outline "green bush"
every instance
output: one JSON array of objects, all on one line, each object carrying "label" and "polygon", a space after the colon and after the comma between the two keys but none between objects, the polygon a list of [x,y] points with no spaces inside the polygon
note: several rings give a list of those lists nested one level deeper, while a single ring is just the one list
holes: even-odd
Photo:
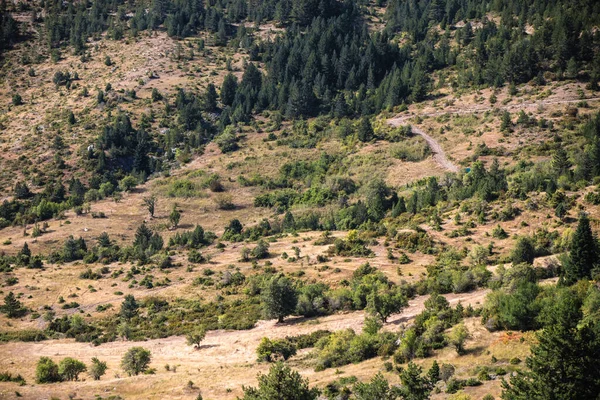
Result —
[{"label": "green bush", "polygon": [[265,337],[261,341],[256,351],[259,361],[265,361],[269,362],[276,361],[276,359],[280,357],[286,360],[295,355],[297,350],[293,343],[285,339],[281,340],[271,340]]},{"label": "green bush", "polygon": [[54,361],[47,357],[41,357],[38,362],[36,368],[36,383],[50,383],[57,382],[61,381],[61,377],[59,373],[59,367]]}]

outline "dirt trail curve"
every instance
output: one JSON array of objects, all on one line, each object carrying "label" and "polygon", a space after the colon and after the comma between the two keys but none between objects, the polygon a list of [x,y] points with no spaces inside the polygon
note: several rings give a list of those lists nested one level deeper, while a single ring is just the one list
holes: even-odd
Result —
[{"label": "dirt trail curve", "polygon": [[[592,97],[594,98],[578,99],[546,100],[542,100],[534,102],[526,102],[503,106],[485,107],[473,107],[461,109],[454,108],[450,108],[440,111],[428,113],[401,115],[387,120],[388,124],[397,127],[405,124],[412,118],[417,117],[435,117],[448,114],[452,114],[456,115],[477,113],[489,111],[498,109],[499,110],[516,111],[534,107],[557,104],[564,104],[577,103],[581,101],[595,101],[600,100],[600,97]],[[416,133],[424,138],[432,151],[434,160],[445,169],[452,172],[459,172],[459,167],[450,161],[447,157],[444,151],[438,142],[432,137],[416,126],[412,125],[412,132]]]}]

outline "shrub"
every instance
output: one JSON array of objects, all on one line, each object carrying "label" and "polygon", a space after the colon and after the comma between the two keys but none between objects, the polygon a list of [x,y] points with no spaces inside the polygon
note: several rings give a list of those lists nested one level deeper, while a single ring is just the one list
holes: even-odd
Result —
[{"label": "shrub", "polygon": [[131,347],[126,353],[123,357],[121,362],[121,366],[126,373],[130,376],[139,374],[148,370],[148,367],[151,360],[151,352],[143,347]]},{"label": "shrub", "polygon": [[22,98],[21,95],[17,94],[14,94],[12,97],[12,103],[14,106],[18,106],[23,104]]},{"label": "shrub", "polygon": [[87,370],[86,365],[82,362],[71,357],[67,357],[60,361],[58,368],[58,372],[62,379],[68,381],[74,381],[78,380],[78,375]]},{"label": "shrub", "polygon": [[281,340],[271,340],[265,337],[261,341],[259,345],[256,350],[259,361],[265,361],[270,362],[275,361],[276,355],[286,360],[296,354],[297,349],[294,344],[285,339]]},{"label": "shrub", "polygon": [[41,357],[38,362],[36,368],[36,383],[47,383],[58,382],[62,379],[59,373],[59,367],[54,361],[47,357]]},{"label": "shrub", "polygon": [[200,344],[204,339],[206,335],[206,328],[202,326],[196,328],[191,332],[186,335],[186,341],[188,345],[192,345],[196,348],[200,348]]},{"label": "shrub", "polygon": [[235,209],[235,204],[233,203],[232,196],[228,194],[224,194],[220,193],[216,195],[213,199],[218,209],[223,210],[231,210]]},{"label": "shrub", "polygon": [[100,380],[100,379],[105,373],[108,367],[107,366],[106,362],[102,361],[101,362],[98,358],[94,357],[93,359],[92,357],[92,364],[89,370],[90,375],[91,375],[94,380]]}]

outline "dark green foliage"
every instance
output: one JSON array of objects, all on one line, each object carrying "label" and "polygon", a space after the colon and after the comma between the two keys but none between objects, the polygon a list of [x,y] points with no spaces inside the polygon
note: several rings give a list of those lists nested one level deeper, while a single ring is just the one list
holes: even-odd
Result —
[{"label": "dark green foliage", "polygon": [[269,244],[263,240],[259,240],[255,248],[252,249],[251,254],[255,259],[263,259],[268,257],[269,255]]},{"label": "dark green foliage", "polygon": [[367,117],[363,117],[360,121],[357,132],[357,136],[360,142],[368,142],[372,140],[374,135],[373,129],[371,123]]},{"label": "dark green foliage", "polygon": [[231,106],[235,98],[235,92],[236,94],[238,84],[237,79],[233,74],[230,73],[225,76],[221,87],[220,94],[221,102],[226,106]]},{"label": "dark green foliage", "polygon": [[199,225],[197,225],[193,231],[188,231],[181,233],[178,232],[177,234],[169,239],[169,246],[180,246],[187,247],[193,249],[198,249],[204,246],[210,245],[214,240],[216,235],[212,232],[205,232],[203,228]]},{"label": "dark green foliage", "polygon": [[12,104],[15,106],[19,106],[23,104],[22,96],[17,93],[12,96]]},{"label": "dark green foliage", "polygon": [[600,391],[600,371],[596,367],[597,359],[600,354],[600,344],[598,327],[597,323],[582,322],[581,302],[576,294],[569,289],[565,289],[552,301],[552,305],[547,312],[545,328],[538,334],[538,343],[532,346],[531,355],[527,359],[528,371],[520,372],[510,378],[510,382],[503,382],[504,391],[502,395],[502,399],[509,400],[576,399],[594,399]]},{"label": "dark green foliage", "polygon": [[139,306],[133,295],[126,295],[123,302],[121,305],[121,308],[119,314],[123,319],[129,320],[136,316],[137,316],[138,312]]},{"label": "dark green foliage", "polygon": [[4,303],[1,308],[1,311],[6,314],[8,318],[17,318],[23,316],[27,311],[27,309],[23,307],[22,303],[18,300],[11,290],[4,298]]},{"label": "dark green foliage", "polygon": [[409,362],[407,368],[400,370],[400,378],[402,385],[400,389],[400,393],[403,399],[408,400],[424,400],[428,399],[432,389],[432,385],[427,377],[421,375],[422,368],[411,362]]},{"label": "dark green foliage", "polygon": [[578,225],[570,244],[569,254],[562,271],[561,279],[563,283],[570,285],[580,279],[591,278],[591,270],[596,267],[599,260],[598,251],[598,246],[595,238],[592,232],[589,219],[586,214],[581,214]]},{"label": "dark green foliage", "polygon": [[19,374],[15,376],[10,373],[0,373],[0,382],[13,382],[17,383],[22,386],[26,384],[26,382],[24,378]]},{"label": "dark green foliage", "polygon": [[303,379],[299,373],[290,369],[282,363],[278,362],[271,367],[267,375],[259,374],[258,379],[258,388],[248,387],[243,387],[244,395],[241,400],[256,400],[275,399],[298,400],[316,400],[319,394],[319,390],[315,388],[309,389],[308,380]]},{"label": "dark green foliage", "polygon": [[294,312],[298,301],[296,289],[295,289],[291,280],[282,275],[275,275],[266,282],[261,295],[263,308],[265,315],[269,318],[277,318],[279,322],[283,322],[284,318]]},{"label": "dark green foliage", "polygon": [[514,265],[524,263],[532,264],[535,256],[535,250],[532,242],[530,238],[526,237],[520,237],[517,241],[516,245],[512,252],[511,256],[511,260]]},{"label": "dark green foliage", "polygon": [[237,241],[241,240],[241,235],[243,228],[241,222],[237,219],[232,219],[229,223],[224,232],[221,238],[222,240]]},{"label": "dark green foliage", "polygon": [[357,382],[352,389],[355,400],[394,400],[399,398],[400,394],[399,388],[394,386],[390,386],[388,382],[381,373],[377,373],[368,383],[364,382]]},{"label": "dark green foliage", "polygon": [[512,284],[514,288],[508,287],[508,288],[490,293],[487,297],[482,314],[482,322],[488,330],[505,329],[531,330],[538,327],[537,318],[541,305],[537,298],[541,291],[540,287],[536,284],[522,279],[518,279]]}]

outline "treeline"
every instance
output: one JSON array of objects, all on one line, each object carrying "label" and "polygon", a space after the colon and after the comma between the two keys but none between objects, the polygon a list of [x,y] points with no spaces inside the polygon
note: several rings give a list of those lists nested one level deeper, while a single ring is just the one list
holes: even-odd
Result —
[{"label": "treeline", "polygon": [[10,48],[15,42],[19,36],[19,30],[17,22],[13,19],[11,15],[8,11],[6,1],[2,0],[0,3],[0,56],[3,51]]},{"label": "treeline", "polygon": [[[542,72],[552,71],[559,77],[577,78],[581,70],[587,67],[591,72],[591,78],[595,85],[600,76],[600,66],[598,60],[598,36],[593,28],[599,21],[600,9],[597,3],[583,0],[571,2],[557,1],[545,2],[515,1],[511,2],[497,1],[479,1],[433,0],[418,2],[391,0],[386,13],[387,24],[386,29],[392,32],[408,32],[416,46],[425,48],[418,57],[429,71],[445,64],[457,66],[459,71],[458,83],[462,85],[473,85],[500,86],[507,82],[514,84],[526,82],[538,76],[538,83],[543,82]],[[486,18],[490,11],[500,15],[502,21],[498,24]],[[441,35],[430,31],[431,26],[439,24],[445,32]],[[474,27],[473,20],[481,20],[482,26]],[[451,30],[457,46],[448,46],[452,39]]]}]

